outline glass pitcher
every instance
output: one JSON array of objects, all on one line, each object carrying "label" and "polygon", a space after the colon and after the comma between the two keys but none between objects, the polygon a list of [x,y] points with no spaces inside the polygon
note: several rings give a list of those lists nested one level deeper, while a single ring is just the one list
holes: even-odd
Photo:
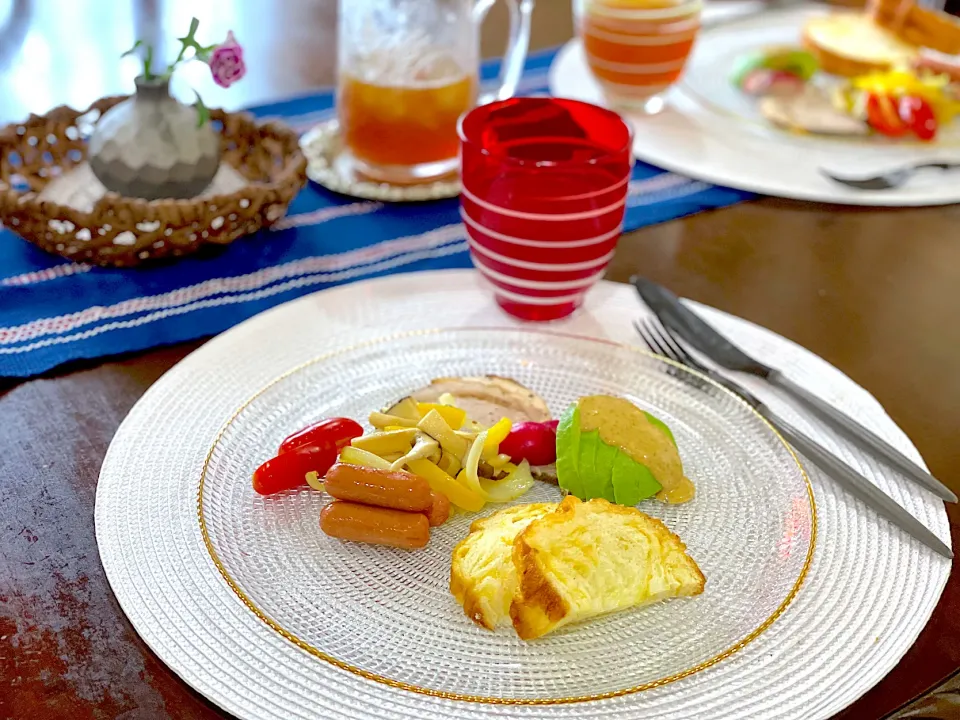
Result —
[{"label": "glass pitcher", "polygon": [[[427,182],[457,170],[459,141],[456,128],[459,116],[477,104],[479,91],[479,27],[495,0],[339,0],[337,109],[343,140],[355,170],[371,179],[396,184]],[[520,78],[529,42],[530,18],[535,0],[506,0],[511,14],[508,44],[501,68],[499,87],[488,99],[502,99],[512,96]]]}]

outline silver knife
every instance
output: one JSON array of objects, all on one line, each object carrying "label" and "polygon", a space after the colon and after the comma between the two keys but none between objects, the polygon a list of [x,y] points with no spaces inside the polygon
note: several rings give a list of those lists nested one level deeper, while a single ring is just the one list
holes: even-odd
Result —
[{"label": "silver knife", "polygon": [[791,380],[780,371],[764,364],[747,355],[681,303],[675,295],[665,288],[642,277],[635,276],[630,280],[642,298],[666,328],[724,368],[754,374],[785,391],[823,421],[860,448],[948,502],[957,502],[957,497],[950,489],[882,439],[833,406]]},{"label": "silver knife", "polygon": [[[841,486],[916,539],[947,558],[953,558],[952,550],[923,524],[865,477],[837,458],[817,442],[781,418],[757,397],[740,385],[686,354],[676,360],[700,372],[737,395],[750,405],[772,425],[793,447],[816,465]],[[639,325],[638,330],[650,349],[656,352],[662,352],[661,348],[654,347]],[[668,329],[667,334],[673,336]]]},{"label": "silver knife", "polygon": [[781,434],[792,446],[852,494],[858,497],[880,514],[944,557],[953,559],[953,551],[930,530],[889,496],[860,474],[851,468],[809,437],[779,417],[765,406],[756,408]]}]

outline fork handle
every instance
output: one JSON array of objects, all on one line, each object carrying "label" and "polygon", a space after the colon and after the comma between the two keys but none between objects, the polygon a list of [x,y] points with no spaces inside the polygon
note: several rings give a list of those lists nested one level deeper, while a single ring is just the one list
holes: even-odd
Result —
[{"label": "fork handle", "polygon": [[870,481],[803,433],[788,423],[764,406],[761,411],[764,416],[798,452],[802,454],[852,494],[864,501],[867,505],[918,540],[945,557],[952,558],[954,553],[943,541],[923,524]]},{"label": "fork handle", "polygon": [[793,381],[778,370],[772,370],[767,377],[768,382],[783,390],[827,424],[860,448],[881,460],[891,467],[948,502],[957,502],[957,497],[951,490],[888,443],[830,404]]}]

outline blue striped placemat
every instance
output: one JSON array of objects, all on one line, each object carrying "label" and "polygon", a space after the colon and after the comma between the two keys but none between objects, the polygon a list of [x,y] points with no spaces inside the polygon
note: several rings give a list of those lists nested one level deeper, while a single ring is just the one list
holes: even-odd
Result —
[{"label": "blue striped placemat", "polygon": [[[456,199],[415,205],[392,205],[340,197],[311,184],[294,201],[287,217],[265,232],[238,240],[216,255],[139,269],[113,270],[72,263],[47,254],[0,227],[0,376],[29,377],[71,360],[115,355],[215,334],[263,310],[298,296],[344,282],[399,272],[470,266]],[[638,162],[630,185],[625,227],[626,231],[750,199],[750,194],[699,182]],[[303,132],[333,114],[333,92],[327,91],[251,109],[256,116],[280,118]],[[519,89],[526,94],[546,92],[548,70],[556,49],[531,55]],[[497,63],[485,63],[482,75],[487,82],[496,77]]]}]

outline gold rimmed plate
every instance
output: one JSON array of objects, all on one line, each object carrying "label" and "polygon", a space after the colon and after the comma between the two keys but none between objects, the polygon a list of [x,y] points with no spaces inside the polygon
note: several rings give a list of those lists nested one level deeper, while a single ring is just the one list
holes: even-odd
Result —
[{"label": "gold rimmed plate", "polygon": [[350,154],[344,146],[338,120],[328,118],[301,136],[300,146],[307,160],[307,176],[314,182],[334,192],[353,197],[384,202],[422,202],[456,197],[460,191],[459,177],[455,174],[419,184],[397,185],[372,180],[359,173],[354,166]]},{"label": "gold rimmed plate", "polygon": [[[562,704],[616,697],[667,685],[724,661],[755,640],[786,611],[800,590],[814,554],[817,513],[809,480],[790,449],[758,414],[728,391],[671,362],[629,347],[577,337],[522,330],[462,329],[412,333],[366,343],[315,358],[269,383],[238,410],[220,432],[205,461],[197,497],[199,526],[211,559],[238,599],[274,632],[322,662],[384,685],[430,696],[491,704]],[[359,418],[439,376],[479,374],[512,376],[542,394],[556,415],[579,396],[595,393],[621,394],[666,420],[676,436],[687,473],[697,486],[697,498],[688,504],[672,506],[646,500],[641,509],[661,519],[682,538],[707,577],[706,593],[693,599],[673,601],[572,626],[535,642],[521,642],[511,630],[485,631],[467,619],[448,591],[450,553],[477,515],[462,513],[434,531],[428,548],[414,552],[341,542],[319,531],[318,514],[328,498],[307,488],[264,498],[253,492],[249,476],[289,433],[323,417],[343,416]],[[558,488],[540,483],[516,503],[559,500]]]},{"label": "gold rimmed plate", "polygon": [[[928,620],[949,575],[951,565],[885,522],[815,471],[810,474],[815,513],[802,472],[775,434],[741,402],[710,384],[698,389],[695,375],[623,345],[522,329],[498,310],[490,293],[473,270],[391,275],[309,295],[257,316],[207,343],[158,380],[126,417],[108,451],[97,488],[96,531],[103,568],[120,605],[141,638],[174,673],[225,711],[244,720],[549,720],[696,720],[830,718],[890,672]],[[673,508],[646,501],[640,508],[664,519],[689,546],[708,579],[704,595],[603,618],[522,645],[508,628],[490,634],[471,624],[446,590],[450,543],[465,532],[466,515],[439,529],[427,549],[400,557],[378,548],[328,546],[317,525],[322,496],[307,490],[276,498],[253,498],[248,474],[284,434],[325,414],[347,413],[363,419],[372,406],[441,372],[507,373],[537,389],[557,414],[570,399],[588,391],[622,393],[671,422],[700,495],[692,504]],[[870,396],[831,366],[777,335],[699,304],[695,309],[747,351],[765,357],[920,461],[915,449]],[[864,474],[945,540],[950,534],[943,505],[763,390],[752,386],[764,400]],[[600,282],[581,311],[550,330],[634,343],[632,323],[642,311],[630,286]],[[556,496],[556,489],[539,486],[521,501]],[[476,325],[488,329],[428,331]]]}]

